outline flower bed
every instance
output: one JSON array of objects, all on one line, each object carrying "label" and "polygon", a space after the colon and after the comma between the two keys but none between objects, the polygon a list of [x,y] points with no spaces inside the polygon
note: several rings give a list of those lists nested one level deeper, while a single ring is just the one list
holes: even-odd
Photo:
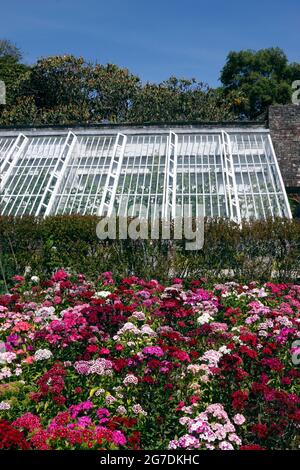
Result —
[{"label": "flower bed", "polygon": [[40,283],[38,278],[24,279],[16,276],[16,283],[10,294],[0,296],[0,448],[9,449],[223,449],[294,449],[299,447],[299,383],[300,371],[297,367],[299,347],[300,286],[271,284],[242,286],[234,282],[211,286],[203,279],[187,283],[175,278],[167,288],[154,280],[149,282],[133,277],[115,283],[111,273],[103,273],[95,284],[86,281],[84,276],[71,277],[61,269],[49,281]]}]

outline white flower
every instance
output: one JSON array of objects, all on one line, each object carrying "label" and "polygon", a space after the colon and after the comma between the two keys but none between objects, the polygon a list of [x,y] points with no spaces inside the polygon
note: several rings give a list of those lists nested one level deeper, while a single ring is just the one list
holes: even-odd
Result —
[{"label": "white flower", "polygon": [[126,322],[117,333],[117,337],[119,335],[121,335],[127,332],[130,332],[136,335],[140,334],[140,330],[131,322]]},{"label": "white flower", "polygon": [[9,403],[7,402],[2,401],[1,403],[0,401],[0,410],[9,410],[11,407]]},{"label": "white flower", "polygon": [[199,317],[198,317],[197,321],[200,325],[204,325],[205,323],[209,323],[209,322],[214,319],[213,318],[209,313],[205,313],[203,314]]},{"label": "white flower", "polygon": [[128,374],[125,378],[124,377],[123,384],[126,386],[130,384],[132,384],[137,385],[138,383],[138,378],[132,374]]},{"label": "white flower", "polygon": [[111,395],[108,395],[105,400],[107,405],[113,404],[116,400],[116,398]]},{"label": "white flower", "polygon": [[37,317],[41,317],[45,319],[54,319],[53,317],[55,312],[55,308],[53,306],[49,306],[49,307],[44,306],[36,310],[35,315]]},{"label": "white flower", "polygon": [[0,354],[0,364],[9,364],[11,363],[16,359],[17,355],[15,353],[11,352],[3,352],[1,353]]},{"label": "white flower", "polygon": [[46,349],[40,349],[36,351],[34,355],[35,361],[46,360],[51,358],[52,356],[52,352],[50,350]]},{"label": "white flower", "polygon": [[223,346],[219,348],[219,352],[221,352],[223,354],[230,354],[231,352],[232,351],[225,346]]},{"label": "white flower", "polygon": [[143,335],[156,336],[156,333],[149,325],[145,324],[147,325],[143,325],[141,329],[141,332]]},{"label": "white flower", "polygon": [[132,316],[133,317],[137,319],[138,320],[142,321],[146,319],[146,317],[144,313],[145,312],[139,311],[137,311],[133,313]]},{"label": "white flower", "polygon": [[31,279],[32,282],[35,283],[39,283],[40,279],[38,276],[32,276]]},{"label": "white flower", "polygon": [[120,405],[121,406],[118,406],[116,410],[118,414],[126,414],[127,412],[126,408],[124,406]]},{"label": "white flower", "polygon": [[201,369],[200,365],[194,364],[190,364],[189,366],[188,364],[187,370],[193,374],[197,374]]},{"label": "white flower", "polygon": [[96,293],[92,296],[95,298],[107,298],[110,294],[111,296],[111,292],[109,291],[97,291],[99,292],[94,292]]},{"label": "white flower", "polygon": [[143,409],[141,405],[140,404],[136,404],[132,406],[132,411],[136,414],[141,414],[145,416],[147,415],[147,412],[144,410]]}]

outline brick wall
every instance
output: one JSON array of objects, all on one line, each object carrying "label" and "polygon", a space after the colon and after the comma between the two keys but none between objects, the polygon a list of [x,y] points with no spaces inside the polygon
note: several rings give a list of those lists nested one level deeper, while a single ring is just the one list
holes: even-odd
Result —
[{"label": "brick wall", "polygon": [[288,190],[292,191],[296,188],[300,192],[300,105],[278,105],[269,107],[269,126],[275,150],[283,177],[284,182]]}]

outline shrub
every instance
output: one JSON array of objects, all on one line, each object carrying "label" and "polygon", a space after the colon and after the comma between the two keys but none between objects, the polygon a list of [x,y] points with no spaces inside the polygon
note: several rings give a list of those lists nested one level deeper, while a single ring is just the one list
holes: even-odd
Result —
[{"label": "shrub", "polygon": [[97,217],[72,215],[49,217],[44,219],[31,217],[18,218],[8,217],[0,217],[0,226],[1,282],[3,287],[14,274],[24,274],[26,267],[30,266],[32,274],[45,278],[58,268],[62,266],[72,272],[82,272],[91,277],[102,271],[113,270],[117,278],[134,274],[147,279],[156,278],[162,281],[168,280],[169,275],[188,278],[207,276],[214,280],[221,278],[245,281],[254,279],[264,282],[270,279],[287,282],[292,280],[296,283],[299,276],[300,252],[300,221],[277,220],[245,222],[241,228],[227,220],[205,221],[205,239],[203,249],[198,251],[186,251],[184,241],[154,240],[112,240],[100,241],[96,235]]}]

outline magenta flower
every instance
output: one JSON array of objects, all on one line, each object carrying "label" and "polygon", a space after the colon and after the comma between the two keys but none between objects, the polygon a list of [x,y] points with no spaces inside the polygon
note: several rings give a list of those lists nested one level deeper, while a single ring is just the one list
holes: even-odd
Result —
[{"label": "magenta flower", "polygon": [[164,355],[163,349],[158,346],[148,346],[150,347],[146,347],[141,351],[145,354],[153,355],[157,357],[160,357]]}]

